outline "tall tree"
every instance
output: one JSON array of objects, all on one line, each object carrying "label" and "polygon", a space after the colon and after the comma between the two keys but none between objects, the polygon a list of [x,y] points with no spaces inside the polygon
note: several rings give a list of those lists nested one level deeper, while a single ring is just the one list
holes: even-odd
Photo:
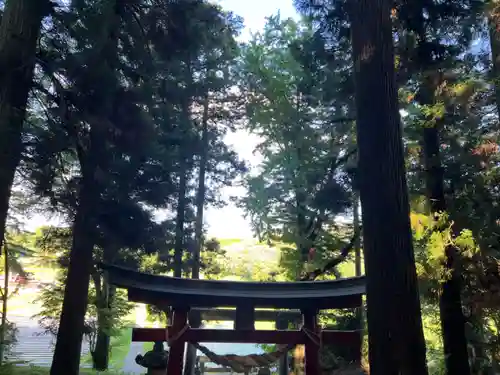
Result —
[{"label": "tall tree", "polygon": [[[359,182],[362,214],[366,278],[367,276],[367,310],[370,368],[371,374],[409,374],[427,375],[425,342],[423,335],[418,289],[409,218],[409,204],[405,172],[403,147],[395,75],[391,14],[392,2],[387,0],[359,0],[351,3],[349,10],[352,34],[357,116],[357,134],[359,157]],[[391,259],[397,267],[388,264],[386,259]],[[380,214],[384,212],[384,220],[380,220]]]},{"label": "tall tree", "polygon": [[[440,302],[440,316],[442,328],[445,360],[448,375],[470,373],[466,334],[465,318],[463,314],[461,291],[462,287],[459,255],[459,251],[454,244],[446,246],[443,266],[448,273],[441,285]],[[447,209],[444,186],[444,177],[440,154],[440,141],[438,123],[423,128],[423,142],[424,166],[427,172],[426,179],[427,195],[432,213],[436,222],[436,230],[444,230],[448,223],[440,216],[446,213]],[[438,90],[434,86],[432,91]],[[426,103],[430,105],[437,103]]]},{"label": "tall tree", "polygon": [[[60,324],[51,370],[51,375],[64,374],[78,374],[84,319],[87,308],[87,299],[92,263],[92,254],[95,243],[91,234],[94,229],[92,208],[100,197],[99,185],[96,174],[98,168],[107,168],[102,164],[103,160],[98,161],[99,156],[103,153],[106,147],[106,138],[102,127],[98,124],[110,118],[112,114],[111,102],[115,100],[113,93],[117,91],[117,82],[110,78],[115,76],[112,72],[116,69],[117,38],[121,9],[119,4],[111,1],[100,9],[101,20],[97,19],[101,26],[94,35],[100,37],[99,41],[91,39],[87,71],[77,77],[77,82],[86,75],[88,89],[92,90],[92,86],[98,82],[94,79],[103,79],[105,75],[112,74],[108,78],[108,86],[106,91],[94,92],[97,105],[90,111],[84,114],[88,119],[90,126],[87,141],[87,148],[77,144],[77,153],[81,169],[81,179],[79,183],[78,204],[73,226],[73,239]],[[76,3],[73,8],[80,17],[90,16],[86,11],[86,4]],[[98,72],[90,71],[94,61],[101,61],[102,68]],[[92,119],[88,116],[97,116]],[[62,100],[66,100],[63,95]]]},{"label": "tall tree", "polygon": [[[422,3],[413,2],[403,3],[396,7],[395,13],[401,27],[399,48],[402,70],[415,80],[410,85],[418,87],[414,99],[422,110],[421,121],[421,144],[423,163],[425,171],[426,191],[430,210],[434,216],[436,232],[445,230],[449,223],[440,216],[447,215],[447,205],[445,191],[445,175],[441,159],[441,140],[444,127],[446,110],[438,95],[450,81],[454,80],[451,71],[460,60],[458,55],[469,47],[471,31],[470,19],[474,19],[477,2],[460,1],[444,9],[434,2]],[[444,248],[443,261],[444,277],[440,287],[439,306],[442,329],[445,362],[448,375],[470,373],[466,334],[466,324],[462,304],[462,272],[460,268],[460,252],[454,244],[449,244]],[[454,226],[455,236],[460,234],[460,230]]]},{"label": "tall tree", "polygon": [[496,0],[492,0],[486,3],[486,15],[489,31],[490,48],[492,59],[492,66],[491,73],[495,89],[495,100],[497,108],[497,112],[500,117],[500,81],[499,83],[500,75],[500,3]]},{"label": "tall tree", "polygon": [[290,19],[282,20],[277,16],[272,16],[268,20],[263,33],[255,35],[254,39],[244,48],[241,70],[243,90],[247,96],[248,130],[260,136],[263,142],[257,147],[263,158],[260,172],[247,178],[248,195],[240,201],[257,234],[268,242],[279,241],[292,246],[293,251],[289,252],[296,267],[294,278],[299,278],[305,263],[312,258],[312,249],[316,249],[318,259],[324,253],[337,248],[339,239],[331,229],[336,215],[344,211],[350,205],[348,187],[343,181],[344,170],[342,166],[353,151],[345,140],[353,125],[349,118],[350,98],[341,94],[344,88],[340,81],[344,78],[340,66],[326,64],[328,60],[333,58],[327,49],[327,43],[320,35],[314,34],[312,25],[306,22],[300,23]]},{"label": "tall tree", "polygon": [[[94,248],[101,243],[101,235],[108,239],[113,228],[116,248],[121,249],[130,232],[116,227],[120,220],[110,219],[110,215],[121,217],[126,206],[129,210],[124,218],[134,217],[130,209],[136,214],[144,204],[154,205],[164,204],[165,195],[143,191],[142,195],[137,194],[137,184],[149,182],[150,186],[171,185],[168,178],[162,178],[162,168],[158,168],[156,143],[147,151],[148,135],[154,129],[144,108],[150,103],[149,95],[140,95],[149,91],[151,80],[144,75],[151,65],[146,43],[130,43],[131,39],[145,38],[140,19],[145,17],[144,8],[131,7],[121,2],[105,2],[95,8],[93,3],[75,0],[70,5],[54,14],[43,36],[40,63],[42,69],[37,77],[37,97],[41,107],[35,107],[34,116],[39,119],[28,136],[31,141],[26,154],[26,165],[37,194],[49,199],[53,206],[73,221],[73,236],[60,324],[51,372],[55,374],[77,374],[88,299],[89,280],[93,270]],[[159,175],[151,177],[151,170],[155,170]]]},{"label": "tall tree", "polygon": [[26,112],[26,107],[29,93],[32,87],[33,73],[35,66],[37,46],[42,20],[50,12],[52,5],[51,0],[10,0],[6,2],[0,25],[0,145],[1,152],[0,157],[0,241],[3,241],[10,197],[16,169],[20,161],[22,150],[22,142],[21,135]]}]

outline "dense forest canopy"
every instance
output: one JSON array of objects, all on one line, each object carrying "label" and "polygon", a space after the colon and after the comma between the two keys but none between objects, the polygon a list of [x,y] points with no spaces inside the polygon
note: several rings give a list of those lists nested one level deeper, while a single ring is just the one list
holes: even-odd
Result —
[{"label": "dense forest canopy", "polygon": [[[500,3],[495,0],[295,0],[296,19],[269,14],[263,29],[241,40],[245,19],[207,0],[8,0],[0,3],[0,219],[4,280],[14,273],[26,278],[29,270],[52,269],[53,281],[39,292],[36,318],[42,329],[56,338],[51,375],[76,375],[79,371],[82,342],[90,341],[91,363],[99,372],[109,368],[112,339],[125,327],[131,306],[123,292],[112,287],[98,265],[103,262],[151,273],[196,278],[259,281],[301,281],[367,275],[367,307],[346,315],[334,313],[321,317],[325,324],[365,330],[362,371],[384,374],[500,374],[500,119]],[[225,238],[210,238],[207,231],[206,208],[221,209],[228,204],[241,208],[256,238],[251,241],[233,238],[229,221]],[[8,321],[8,301],[21,291],[6,281],[2,288],[0,361],[3,365],[15,338],[14,325]],[[228,138],[236,132],[241,139],[256,137],[260,164],[251,168]],[[34,213],[61,217],[62,226],[44,226],[31,234],[18,223]],[[243,187],[245,193],[234,198],[225,196],[228,188]],[[195,360],[188,352],[185,375],[191,375]],[[147,307],[151,319],[162,315],[154,306]],[[346,364],[339,360],[331,364],[336,370]],[[200,326],[199,316],[189,323]],[[330,349],[340,359],[338,347]]]}]

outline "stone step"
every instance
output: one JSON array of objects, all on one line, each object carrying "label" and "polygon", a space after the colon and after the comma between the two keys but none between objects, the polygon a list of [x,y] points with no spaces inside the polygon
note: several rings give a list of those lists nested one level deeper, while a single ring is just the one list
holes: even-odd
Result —
[{"label": "stone step", "polygon": [[[55,338],[50,334],[46,334],[39,328],[32,326],[33,321],[29,319],[25,319],[27,324],[25,325],[18,323],[22,320],[20,317],[16,317],[17,333],[17,342],[12,349],[9,359],[15,361],[20,361],[37,366],[45,367],[49,367],[52,362]],[[84,342],[82,349],[82,356],[87,355],[89,351],[88,344]],[[82,368],[91,368],[90,364],[82,363]]]}]

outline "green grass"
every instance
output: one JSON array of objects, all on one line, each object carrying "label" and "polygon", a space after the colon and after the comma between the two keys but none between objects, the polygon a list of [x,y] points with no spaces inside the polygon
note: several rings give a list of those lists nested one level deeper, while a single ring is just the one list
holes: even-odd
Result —
[{"label": "green grass", "polygon": [[143,353],[141,354],[145,354],[147,352],[152,350],[153,348],[153,344],[155,343],[150,342],[146,342],[144,343],[143,344]]},{"label": "green grass", "polygon": [[135,306],[129,312],[129,313],[125,318],[124,316],[123,321],[126,323],[124,324],[129,324],[134,325],[136,322],[136,318],[137,314]]},{"label": "green grass", "polygon": [[131,342],[132,334],[132,328],[122,329],[119,335],[112,338],[111,343],[110,368],[121,370],[124,364],[125,359],[129,351]]},{"label": "green grass", "polygon": [[243,240],[242,239],[232,238],[234,239],[228,238],[230,239],[219,239],[219,243],[221,247],[232,245],[238,243],[243,242]]},{"label": "green grass", "polygon": [[[132,328],[127,328],[122,330],[115,336],[111,337],[111,349],[109,367],[115,370],[121,370],[123,367],[125,358],[129,352],[132,334]],[[86,355],[82,357],[81,362],[87,364],[92,364],[91,354],[87,353]]]}]

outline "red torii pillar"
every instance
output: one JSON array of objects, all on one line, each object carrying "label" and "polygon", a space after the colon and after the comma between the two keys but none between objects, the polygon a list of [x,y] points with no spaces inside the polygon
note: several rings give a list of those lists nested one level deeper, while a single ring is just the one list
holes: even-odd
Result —
[{"label": "red torii pillar", "polygon": [[[186,340],[179,337],[183,335],[184,330],[186,334],[194,330],[185,331],[188,318],[189,308],[185,307],[178,307],[173,310],[173,318],[172,325],[168,331],[168,337],[170,348],[167,370],[167,375],[182,375],[184,360],[184,349]],[[296,342],[305,342],[305,375],[319,375],[320,371],[319,356],[320,344],[318,336],[319,333],[317,323],[317,309],[311,309],[302,311],[303,319],[303,325],[304,331],[301,333],[307,337],[305,339],[297,337],[291,341],[299,340]],[[253,331],[256,336],[251,339],[259,341],[259,331]],[[242,329],[247,330],[248,335],[254,330],[244,327]],[[268,330],[261,333],[269,336]],[[196,330],[198,334],[206,330]],[[247,339],[242,338],[242,342],[248,342]],[[211,330],[206,331],[212,334]],[[348,332],[347,335],[351,336]]]},{"label": "red torii pillar", "polygon": [[167,373],[169,375],[181,375],[183,370],[184,354],[185,342],[180,340],[175,339],[178,334],[183,330],[187,323],[188,319],[189,308],[182,307],[180,308],[178,307],[173,309],[173,314],[171,335],[169,334],[169,339],[174,339],[171,343],[168,360]]},{"label": "red torii pillar", "polygon": [[[314,341],[310,336],[305,345],[305,375],[320,375],[319,367],[319,349],[320,351],[319,343]],[[317,318],[317,310],[313,309],[302,311],[303,317],[303,328],[308,331],[315,335],[318,333]]]}]

